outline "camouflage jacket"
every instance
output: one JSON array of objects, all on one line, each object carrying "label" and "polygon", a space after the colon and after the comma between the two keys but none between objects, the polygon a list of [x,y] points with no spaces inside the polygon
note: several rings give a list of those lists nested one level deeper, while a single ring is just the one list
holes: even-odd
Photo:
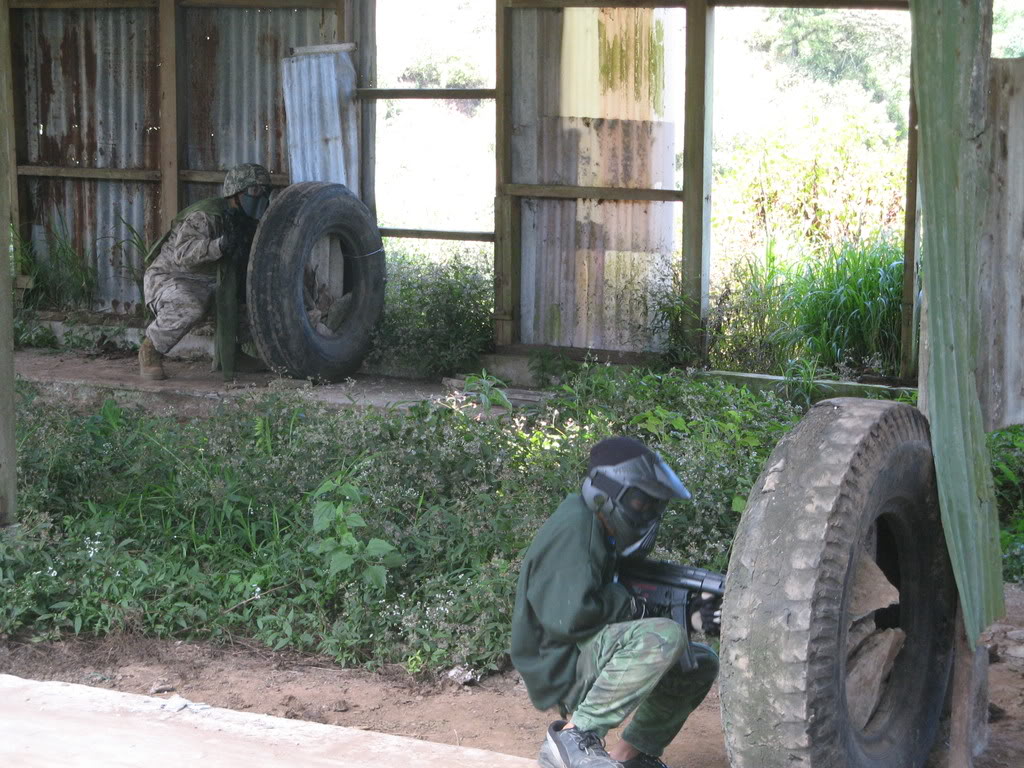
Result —
[{"label": "camouflage jacket", "polygon": [[156,274],[212,281],[216,279],[216,263],[223,255],[220,238],[224,233],[227,200],[215,197],[203,200],[183,210],[175,218],[169,231],[152,246],[147,257],[147,271]]}]

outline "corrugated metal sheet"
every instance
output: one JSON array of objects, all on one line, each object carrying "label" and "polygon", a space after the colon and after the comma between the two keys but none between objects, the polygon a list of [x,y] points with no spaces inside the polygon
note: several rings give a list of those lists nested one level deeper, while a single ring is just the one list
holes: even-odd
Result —
[{"label": "corrugated metal sheet", "polygon": [[188,54],[187,70],[182,84],[186,95],[185,167],[194,170],[221,170],[243,162],[257,162],[278,173],[288,173],[284,104],[281,87],[281,59],[289,55],[291,48],[329,43],[335,40],[336,12],[326,10],[273,10],[188,8],[185,12],[184,46]]},{"label": "corrugated metal sheet", "polygon": [[652,297],[657,291],[667,289],[671,280],[675,203],[527,200],[523,201],[521,307],[521,339],[523,343],[611,350],[657,349],[662,340],[649,336],[655,309]]},{"label": "corrugated metal sheet", "polygon": [[[514,181],[521,183],[674,189],[675,149],[674,103],[665,94],[672,86],[665,66],[672,38],[663,12],[649,9],[571,9],[564,11],[521,11],[513,15],[514,80],[512,149]],[[618,350],[656,349],[661,341],[649,335],[654,311],[651,295],[670,280],[675,240],[674,203],[524,201],[522,226],[521,317],[520,338],[524,343]]]},{"label": "corrugated metal sheet", "polygon": [[1014,424],[1024,424],[1024,59],[992,61],[991,124],[994,139],[992,165],[992,186],[986,230],[991,248],[983,248],[979,289],[982,312],[977,381],[985,422],[985,429],[989,431]]},{"label": "corrugated metal sheet", "polygon": [[[14,59],[24,85],[23,107],[27,123],[20,163],[93,168],[157,169],[159,158],[159,78],[156,9],[66,10],[14,10]],[[280,84],[280,61],[294,47],[334,42],[337,14],[322,10],[188,9],[184,10],[184,31],[180,43],[184,70],[179,76],[183,110],[183,168],[220,171],[240,162],[259,161],[275,172],[287,172],[284,110]],[[96,309],[131,311],[141,299],[133,275],[142,270],[141,257],[122,245],[132,237],[129,225],[150,241],[158,237],[159,184],[109,181],[37,179],[28,181],[33,239],[43,259],[53,232],[67,235],[97,271]],[[185,204],[218,193],[217,184],[186,184],[181,193]]]},{"label": "corrugated metal sheet", "polygon": [[[158,74],[155,38],[156,11],[152,9],[119,9],[111,10],[15,10],[14,60],[24,89],[25,136],[22,162],[37,165],[107,168],[156,168],[158,156]],[[54,236],[69,237],[76,248],[97,271],[96,308],[131,312],[140,297],[133,275],[141,271],[141,255],[125,245],[131,236],[129,226],[150,239],[157,237],[158,184],[83,180],[35,179],[28,182],[32,236],[41,259],[48,258],[48,243]]]},{"label": "corrugated metal sheet", "polygon": [[155,34],[157,15],[154,9],[120,9],[112,10],[15,10],[20,39],[14,54],[24,72],[25,103],[25,152],[29,164],[110,168],[155,168],[158,160],[159,123],[158,56]]},{"label": "corrugated metal sheet", "polygon": [[154,183],[84,180],[32,179],[27,183],[34,210],[31,238],[40,259],[48,259],[49,244],[56,239],[70,239],[78,252],[96,272],[95,309],[120,313],[132,313],[141,299],[141,274],[144,254],[131,244],[132,233],[128,226],[140,233],[152,233],[145,238],[152,240],[159,226]]},{"label": "corrugated metal sheet", "polygon": [[358,194],[360,189],[359,176],[359,109],[354,99],[357,79],[352,51],[339,49],[331,52],[304,53],[284,59],[282,64],[284,96],[288,121],[287,141],[291,182],[328,181],[345,185]]}]

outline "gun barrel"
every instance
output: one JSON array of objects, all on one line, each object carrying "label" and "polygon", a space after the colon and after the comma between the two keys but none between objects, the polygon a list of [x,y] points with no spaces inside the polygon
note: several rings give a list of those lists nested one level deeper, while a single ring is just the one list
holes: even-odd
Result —
[{"label": "gun barrel", "polygon": [[637,560],[639,561],[625,561],[619,564],[619,573],[623,579],[646,581],[666,586],[676,587],[695,592],[707,592],[720,597],[724,595],[725,578],[722,574],[700,568],[661,561]]}]

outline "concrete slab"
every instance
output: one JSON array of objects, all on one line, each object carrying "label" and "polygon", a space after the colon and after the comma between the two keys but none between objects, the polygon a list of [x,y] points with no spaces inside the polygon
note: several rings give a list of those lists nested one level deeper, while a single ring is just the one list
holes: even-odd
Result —
[{"label": "concrete slab", "polygon": [[164,363],[168,378],[162,381],[147,381],[139,378],[136,357],[112,358],[64,349],[59,351],[28,349],[15,352],[15,368],[18,379],[36,383],[69,402],[88,402],[110,396],[119,401],[172,406],[190,405],[208,407],[223,401],[272,391],[299,390],[311,399],[331,405],[346,407],[399,407],[445,396],[446,390],[442,383],[357,374],[345,383],[323,385],[283,378],[271,373],[239,374],[234,381],[225,382],[221,373],[210,371],[210,361],[169,360]]},{"label": "concrete slab", "polygon": [[293,768],[300,765],[309,768],[388,768],[395,765],[410,768],[531,768],[535,761],[481,750],[434,743],[366,731],[209,707],[175,696],[169,700],[60,682],[38,682],[0,674],[0,765],[34,768],[73,766],[80,768],[180,768],[185,765],[206,768]]}]

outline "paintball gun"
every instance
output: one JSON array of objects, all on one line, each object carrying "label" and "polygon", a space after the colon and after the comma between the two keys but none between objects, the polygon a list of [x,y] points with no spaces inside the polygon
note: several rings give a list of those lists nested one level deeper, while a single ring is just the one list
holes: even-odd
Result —
[{"label": "paintball gun", "polygon": [[686,647],[679,661],[685,672],[697,666],[689,644],[689,635],[691,603],[703,593],[709,593],[719,598],[724,595],[725,577],[721,574],[696,567],[680,565],[669,562],[640,559],[621,561],[618,566],[618,580],[643,601],[651,615],[670,618],[680,624],[687,637]]}]

